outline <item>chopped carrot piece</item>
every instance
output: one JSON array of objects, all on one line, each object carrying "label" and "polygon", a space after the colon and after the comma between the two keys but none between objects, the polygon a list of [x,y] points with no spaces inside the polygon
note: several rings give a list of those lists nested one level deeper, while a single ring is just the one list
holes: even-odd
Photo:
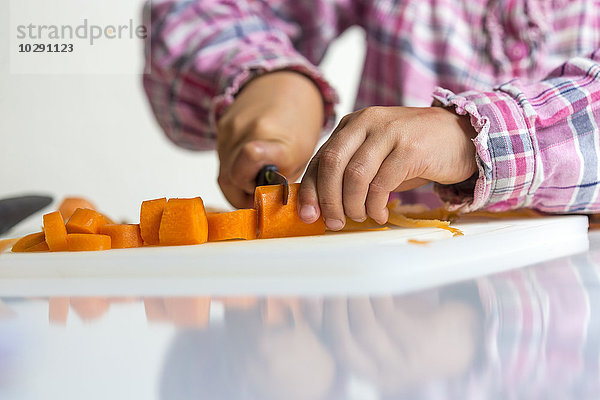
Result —
[{"label": "chopped carrot piece", "polygon": [[49,251],[49,247],[46,241],[44,241],[30,247],[23,251],[28,253],[31,252],[45,252]]},{"label": "chopped carrot piece", "polygon": [[96,206],[86,199],[78,197],[68,197],[63,200],[59,206],[58,210],[61,214],[65,221],[65,222],[69,220],[75,211],[79,208],[85,209],[96,210]]},{"label": "chopped carrot piece", "polygon": [[208,239],[208,224],[203,202],[200,197],[188,199],[169,199],[162,215],[159,231],[159,239],[160,245],[189,245],[205,243]]},{"label": "chopped carrot piece", "polygon": [[78,233],[85,234],[97,234],[102,226],[107,223],[104,216],[96,211],[88,209],[80,209],[82,208],[76,210],[68,221],[66,225],[67,232],[70,234]]},{"label": "chopped carrot piece", "polygon": [[45,235],[45,239],[50,251],[66,251],[68,247],[66,238],[67,232],[63,218],[59,211],[55,211],[55,212],[47,214],[43,216],[43,227]]},{"label": "chopped carrot piece", "polygon": [[435,219],[414,219],[408,218],[400,214],[396,214],[392,212],[390,212],[388,220],[389,224],[402,227],[413,228],[432,227],[441,229],[446,230],[450,232],[455,236],[464,236],[460,229],[449,226],[450,222],[448,221],[442,221]]},{"label": "chopped carrot piece", "polygon": [[111,248],[111,240],[110,236],[97,234],[85,234],[76,233],[67,235],[68,249],[70,251],[94,251],[107,250]]},{"label": "chopped carrot piece", "polygon": [[207,215],[208,225],[208,242],[238,239],[244,239],[249,240],[256,239],[257,214],[255,209],[243,209],[237,211],[222,213],[212,213]]},{"label": "chopped carrot piece", "polygon": [[159,238],[159,229],[163,212],[167,202],[166,198],[144,201],[141,206],[140,217],[140,224],[141,236],[143,239],[145,245],[158,245],[160,241]]},{"label": "chopped carrot piece", "polygon": [[283,186],[279,185],[265,186],[260,186],[256,188],[255,195],[255,207],[258,213],[258,238],[270,238],[313,235],[324,234],[326,229],[324,221],[320,218],[316,221],[310,224],[303,223],[298,214],[297,203],[297,196],[300,184],[293,184],[289,186],[289,199],[287,205],[282,205],[283,190]]},{"label": "chopped carrot piece", "polygon": [[111,249],[142,247],[143,245],[143,241],[140,232],[140,227],[136,224],[124,224],[120,225],[114,224],[106,224],[101,227],[99,233],[111,237]]},{"label": "chopped carrot piece", "polygon": [[12,239],[4,239],[0,240],[0,253],[4,252],[6,250],[14,245],[19,239],[18,238],[14,238]]},{"label": "chopped carrot piece", "polygon": [[12,248],[12,252],[25,252],[29,248],[38,245],[43,242],[45,242],[45,235],[43,231],[38,233],[34,233],[26,236],[20,239],[14,244]]},{"label": "chopped carrot piece", "polygon": [[400,214],[411,219],[437,220],[455,222],[459,216],[457,212],[450,211],[443,207],[434,209],[430,209],[421,204],[401,204],[400,199],[394,199],[388,203],[387,207],[391,214]]}]

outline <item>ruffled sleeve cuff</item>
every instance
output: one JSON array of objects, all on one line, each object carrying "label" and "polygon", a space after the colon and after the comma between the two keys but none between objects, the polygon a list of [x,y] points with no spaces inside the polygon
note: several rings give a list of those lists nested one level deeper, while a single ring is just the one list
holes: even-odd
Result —
[{"label": "ruffled sleeve cuff", "polygon": [[447,204],[449,209],[456,211],[468,212],[483,208],[489,199],[492,186],[492,160],[488,145],[488,136],[490,125],[489,118],[481,115],[475,103],[463,95],[457,95],[447,89],[437,88],[433,94],[434,99],[440,102],[443,107],[452,108],[459,115],[469,115],[471,124],[478,135],[472,140],[476,148],[476,160],[478,168],[478,173],[468,180],[464,182],[452,185],[435,184],[435,189],[442,200]]}]

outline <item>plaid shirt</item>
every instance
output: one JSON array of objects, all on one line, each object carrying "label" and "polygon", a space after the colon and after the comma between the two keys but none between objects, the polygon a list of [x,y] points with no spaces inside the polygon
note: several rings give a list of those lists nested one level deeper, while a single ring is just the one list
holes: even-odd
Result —
[{"label": "plaid shirt", "polygon": [[468,189],[458,185],[436,186],[441,198],[465,211],[483,208],[500,211],[520,207],[530,207],[549,212],[600,212],[600,139],[600,2],[596,0],[441,0],[270,0],[153,0],[148,11],[152,19],[152,39],[147,51],[147,63],[151,73],[144,75],[144,85],[157,119],[171,140],[188,149],[203,150],[214,148],[216,140],[215,122],[244,84],[258,74],[281,69],[296,70],[312,78],[320,88],[325,102],[328,121],[333,122],[336,94],[317,68],[331,42],[349,26],[358,25],[366,30],[367,54],[355,108],[377,105],[402,106],[429,106],[433,97],[460,114],[468,114],[478,135],[474,141],[479,169],[478,180]]}]

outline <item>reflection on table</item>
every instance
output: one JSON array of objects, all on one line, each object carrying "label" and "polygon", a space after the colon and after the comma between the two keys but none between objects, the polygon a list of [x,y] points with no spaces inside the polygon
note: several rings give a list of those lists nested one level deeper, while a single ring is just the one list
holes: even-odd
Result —
[{"label": "reflection on table", "polygon": [[[74,322],[100,327],[110,313],[131,304],[139,305],[136,312],[145,313],[148,330],[167,325],[176,329],[161,358],[156,398],[161,399],[414,399],[424,398],[489,399],[524,398],[589,399],[600,393],[599,359],[600,353],[600,252],[593,252],[536,266],[404,296],[385,296],[337,298],[217,297],[4,299],[0,311],[0,388],[10,386],[11,363],[19,358],[17,342],[22,343],[10,322],[19,318],[19,303],[40,302],[47,304],[50,324],[67,332]],[[29,340],[34,340],[36,332],[29,332]],[[132,385],[148,385],[148,382],[133,382]],[[86,353],[71,356],[85,359]]]}]

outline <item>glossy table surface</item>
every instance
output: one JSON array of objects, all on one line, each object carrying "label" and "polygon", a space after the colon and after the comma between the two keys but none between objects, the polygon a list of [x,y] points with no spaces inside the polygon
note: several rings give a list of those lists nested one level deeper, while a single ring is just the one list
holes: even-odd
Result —
[{"label": "glossy table surface", "polygon": [[81,297],[2,297],[0,305],[0,400],[62,399],[372,399],[597,399],[600,393],[600,232],[591,232],[589,251],[528,267],[411,293],[350,296],[207,296]]}]

